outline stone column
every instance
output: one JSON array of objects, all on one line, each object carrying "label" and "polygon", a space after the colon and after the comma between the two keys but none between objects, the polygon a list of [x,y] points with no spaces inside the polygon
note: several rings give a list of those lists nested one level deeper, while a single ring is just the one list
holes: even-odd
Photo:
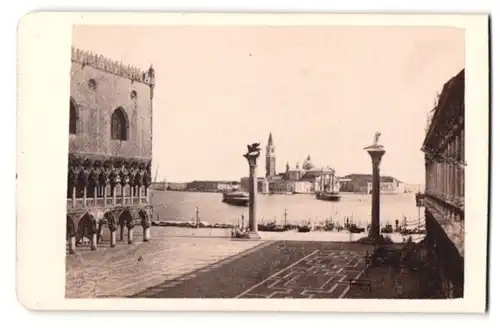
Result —
[{"label": "stone column", "polygon": [[433,174],[433,192],[434,194],[438,194],[439,192],[438,188],[439,178],[439,164],[436,162],[434,162],[433,167],[434,165]]},{"label": "stone column", "polygon": [[103,191],[103,195],[104,207],[105,207],[109,206],[107,204],[107,192],[108,188],[106,187],[109,185],[105,184],[101,186],[101,187]]},{"label": "stone column", "polygon": [[116,206],[116,185],[112,185],[112,205],[115,206]]},{"label": "stone column", "polygon": [[133,244],[133,228],[128,228],[128,237],[127,235],[128,239],[128,244]]},{"label": "stone column", "polygon": [[113,248],[116,246],[116,221],[113,213],[107,213],[105,217],[107,221],[108,228],[110,233],[110,247]]},{"label": "stone column", "polygon": [[143,237],[144,235],[143,240],[145,242],[149,242],[150,240],[150,227],[147,227],[143,226]]},{"label": "stone column", "polygon": [[369,154],[372,160],[372,200],[371,223],[371,228],[369,232],[369,237],[377,241],[380,237],[380,174],[379,169],[382,157],[385,153],[384,147],[378,145],[376,146],[372,146],[365,148]]},{"label": "stone column", "polygon": [[441,162],[440,164],[439,161],[436,164],[436,194],[439,195],[441,194]]},{"label": "stone column", "polygon": [[126,196],[126,189],[125,191],[126,187],[125,189],[126,185],[124,184],[123,183],[121,188],[122,198],[122,206],[125,206]]},{"label": "stone column", "polygon": [[72,188],[72,207],[75,208],[76,206],[76,186],[73,185]]},{"label": "stone column", "polygon": [[448,143],[446,147],[445,155],[446,155],[447,160],[445,163],[446,176],[446,180],[445,199],[449,199],[450,193],[450,181],[451,179],[450,172],[451,174],[450,165],[448,162],[448,158],[450,157],[450,144]]},{"label": "stone column", "polygon": [[135,219],[131,218],[130,219],[127,223],[128,240],[128,244],[133,244],[133,240],[134,236],[133,232],[134,224],[135,226],[134,220]]},{"label": "stone column", "polygon": [[460,149],[462,166],[461,170],[460,193],[460,197],[463,198],[465,193],[465,164],[464,166],[465,160],[465,145],[464,134],[464,130],[462,127],[460,138]]},{"label": "stone column", "polygon": [[84,184],[83,189],[83,207],[86,208],[87,206],[87,184]]},{"label": "stone column", "polygon": [[146,211],[148,210],[142,210],[138,213],[140,214],[142,218],[143,234],[143,241],[145,242],[149,242],[150,238],[151,218],[150,214]]},{"label": "stone column", "polygon": [[98,232],[97,229],[94,228],[93,235],[92,233],[91,246],[91,250],[93,251],[97,250],[97,236]]},{"label": "stone column", "polygon": [[453,144],[453,158],[455,162],[454,167],[454,181],[453,179],[454,184],[453,197],[455,202],[458,198],[459,190],[458,184],[459,180],[459,166],[457,163],[458,159],[459,161],[458,150],[459,150],[458,145],[458,138],[456,134],[454,135]]},{"label": "stone column", "polygon": [[116,227],[113,227],[113,229],[110,229],[110,247],[113,248],[116,246]]},{"label": "stone column", "polygon": [[257,223],[257,212],[256,214],[257,208],[256,199],[258,191],[257,190],[258,185],[257,184],[256,167],[255,163],[254,165],[250,164],[249,168],[250,168],[249,172],[250,180],[250,191],[249,214],[249,229],[251,234],[258,234]]},{"label": "stone column", "polygon": [[76,237],[75,235],[71,235],[69,239],[69,254],[75,254],[76,250]]},{"label": "stone column", "polygon": [[[454,167],[453,162],[450,161],[448,164],[448,168],[449,174],[448,172],[449,177],[448,186],[448,197],[451,201],[453,198],[453,173],[455,166]],[[453,160],[453,139],[451,139],[450,143],[448,146],[448,155],[451,161],[452,158]]]},{"label": "stone column", "polygon": [[120,228],[120,241],[123,241],[124,240],[124,236],[125,222],[121,221],[123,222],[119,222]]},{"label": "stone column", "polygon": [[257,206],[256,202],[257,194],[257,177],[256,172],[257,164],[257,160],[260,155],[260,151],[259,144],[248,145],[248,153],[243,156],[247,159],[249,166],[249,227],[249,231],[247,237],[249,239],[261,239],[258,233],[257,216]]},{"label": "stone column", "polygon": [[98,223],[94,216],[90,214],[89,222],[89,226],[87,227],[87,231],[90,235],[90,248],[93,252],[97,249],[98,229]]}]

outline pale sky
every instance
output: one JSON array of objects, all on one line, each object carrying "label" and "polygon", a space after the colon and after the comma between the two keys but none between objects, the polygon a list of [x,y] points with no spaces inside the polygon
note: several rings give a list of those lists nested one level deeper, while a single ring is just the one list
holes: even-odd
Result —
[{"label": "pale sky", "polygon": [[[287,160],[293,168],[298,160],[301,165],[309,153],[316,166],[327,165],[336,169],[338,176],[353,173],[371,173],[371,160],[363,148],[371,143],[377,130],[382,133],[380,140],[387,150],[381,165],[381,174],[394,176],[407,183],[424,183],[424,154],[419,150],[422,144],[427,113],[432,109],[436,95],[447,80],[465,67],[464,31],[456,28],[406,27],[171,27],[167,26],[93,27],[78,26],[74,30],[73,45],[144,69],[152,64],[156,74],[155,97],[153,103],[153,172],[158,168],[157,181],[236,180],[248,174],[248,165],[243,157],[248,143],[260,142],[264,149],[271,131],[276,147],[278,172],[284,171]],[[263,150],[258,169],[259,176],[265,175],[265,152]]]}]

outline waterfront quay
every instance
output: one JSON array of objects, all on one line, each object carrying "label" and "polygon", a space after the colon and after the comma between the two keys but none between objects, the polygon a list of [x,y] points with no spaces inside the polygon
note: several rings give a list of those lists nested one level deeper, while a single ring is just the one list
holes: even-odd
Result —
[{"label": "waterfront quay", "polygon": [[[300,224],[309,220],[313,223],[326,220],[337,221],[341,224],[347,219],[359,225],[364,226],[370,221],[371,209],[371,194],[341,193],[343,199],[339,202],[326,202],[315,199],[314,195],[301,194],[291,195],[264,195],[260,194],[256,196],[259,203],[259,214],[257,218],[259,223],[276,221],[277,224],[285,224],[285,210],[287,223]],[[237,225],[241,222],[241,215],[248,219],[248,208],[228,205],[222,201],[222,196],[217,193],[187,192],[163,191],[153,190],[151,194],[151,204],[154,208],[154,220],[195,221],[198,208],[198,216],[200,220],[213,224],[217,223]],[[396,219],[400,221],[405,217],[410,221],[417,221],[419,212],[415,205],[415,195],[410,193],[389,195],[381,194],[381,224],[384,225],[388,222],[394,225]]]}]

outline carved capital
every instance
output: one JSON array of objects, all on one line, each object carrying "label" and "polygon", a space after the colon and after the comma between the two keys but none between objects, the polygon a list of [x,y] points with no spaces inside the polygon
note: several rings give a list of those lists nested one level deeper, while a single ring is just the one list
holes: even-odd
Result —
[{"label": "carved capital", "polygon": [[117,185],[118,183],[118,178],[117,174],[113,171],[109,174],[109,184],[113,187]]},{"label": "carved capital", "polygon": [[99,183],[97,173],[93,170],[89,172],[88,179],[88,185],[92,186],[93,187],[97,186]]},{"label": "carved capital", "polygon": [[86,172],[83,168],[78,174],[77,179],[77,183],[80,187],[84,187],[88,186],[88,172]]},{"label": "carved capital", "polygon": [[106,186],[109,182],[109,178],[107,173],[103,171],[99,174],[98,179],[99,185],[104,186]]},{"label": "carved capital", "polygon": [[128,230],[129,228],[129,230],[134,228],[135,226],[135,220],[132,218],[130,218],[130,219],[126,221],[126,226]]},{"label": "carved capital", "polygon": [[139,215],[141,218],[141,223],[144,228],[150,228],[151,226],[151,216],[148,210],[144,209],[142,209],[139,211]]},{"label": "carved capital", "polygon": [[120,171],[119,176],[120,183],[122,186],[122,187],[126,185],[128,182],[128,176],[124,171]]},{"label": "carved capital", "polygon": [[150,175],[147,171],[143,174],[142,179],[142,183],[146,188],[150,186],[151,184],[151,180],[152,180]]},{"label": "carved capital", "polygon": [[129,171],[128,176],[128,181],[129,185],[133,187],[134,186],[136,185],[135,176],[135,174],[131,171]]},{"label": "carved capital", "polygon": [[68,183],[70,188],[71,188],[75,187],[77,183],[77,179],[78,175],[73,170],[69,170],[68,173]]},{"label": "carved capital", "polygon": [[116,216],[111,212],[107,212],[104,217],[107,223],[108,227],[108,228],[111,232],[116,231],[117,227]]}]

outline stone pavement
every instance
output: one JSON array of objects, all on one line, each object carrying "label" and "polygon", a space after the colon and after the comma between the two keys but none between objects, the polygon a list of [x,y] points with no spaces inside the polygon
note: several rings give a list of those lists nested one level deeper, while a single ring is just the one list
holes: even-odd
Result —
[{"label": "stone pavement", "polygon": [[331,250],[315,251],[282,270],[274,274],[261,282],[239,294],[236,298],[343,298],[348,291],[350,279],[354,279],[359,277],[363,269],[363,253],[358,251],[338,250]]},{"label": "stone pavement", "polygon": [[92,251],[78,248],[76,254],[66,257],[66,298],[123,297],[136,293],[167,280],[178,278],[186,274],[202,268],[207,268],[224,263],[231,260],[233,256],[244,255],[244,252],[265,243],[261,241],[233,241],[229,239],[215,238],[192,238],[175,237],[166,239],[154,239],[147,243],[140,242],[129,246],[124,242],[118,242],[116,249],[111,249],[102,243],[97,251]]},{"label": "stone pavement", "polygon": [[[66,257],[66,298],[122,297],[147,298],[382,298],[413,297],[417,294],[419,286],[415,284],[417,273],[395,272],[389,268],[364,268],[364,256],[366,251],[372,251],[372,246],[346,242],[289,240],[285,241],[262,240],[258,241],[236,240],[225,237],[203,237],[203,231],[192,229],[193,236],[172,235],[173,230],[152,230],[153,239],[145,244],[137,228],[135,245],[127,245],[126,241],[119,241],[116,248],[110,250],[106,236],[96,251],[91,251],[86,247],[77,249],[77,253]],[[372,291],[358,287],[349,288],[349,279],[358,278],[372,280]],[[397,285],[400,281],[403,287],[399,296]]]},{"label": "stone pavement", "polygon": [[348,283],[350,279],[360,275],[363,269],[364,252],[368,246],[349,243],[282,241],[263,244],[257,249],[226,264],[206,271],[193,274],[189,279],[169,280],[131,296],[141,298],[315,298],[342,298],[349,290]]}]

